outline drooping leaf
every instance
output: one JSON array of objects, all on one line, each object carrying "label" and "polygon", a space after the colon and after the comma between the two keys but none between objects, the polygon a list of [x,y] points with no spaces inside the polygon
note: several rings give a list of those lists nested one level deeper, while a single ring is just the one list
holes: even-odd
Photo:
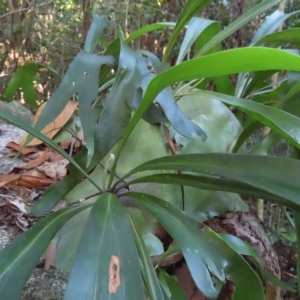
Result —
[{"label": "drooping leaf", "polygon": [[277,42],[281,44],[285,43],[298,44],[300,43],[300,28],[292,28],[286,30],[269,34],[262,38],[258,40],[255,44],[256,45],[260,45],[266,43],[268,43]]},{"label": "drooping leaf", "polygon": [[0,291],[2,299],[19,299],[22,289],[46,248],[58,231],[68,219],[92,205],[92,203],[87,202],[55,212],[40,221],[35,225],[25,232],[18,236],[0,252]]},{"label": "drooping leaf", "polygon": [[93,19],[89,30],[88,31],[85,41],[84,47],[84,51],[85,51],[92,54],[94,51],[97,44],[98,39],[103,37],[102,32],[103,34],[103,30],[109,23],[106,17],[97,15],[93,15]]},{"label": "drooping leaf", "polygon": [[260,2],[252,8],[248,9],[246,13],[245,13],[234,21],[228,26],[210,40],[194,57],[198,57],[204,54],[209,50],[216,45],[221,42],[232,34],[250,21],[260,14],[266,11],[280,2],[282,0],[266,0]]},{"label": "drooping leaf", "polygon": [[198,93],[204,96],[202,98],[210,99],[214,99],[219,100],[223,102],[237,107],[245,112],[250,116],[272,129],[298,148],[300,147],[300,119],[286,112],[273,107],[268,106],[258,103],[252,101],[248,101],[243,99],[212,92],[202,91]]},{"label": "drooping leaf", "polygon": [[[196,172],[205,175],[221,177],[219,180],[227,179],[238,182],[243,185],[251,186],[261,190],[267,193],[275,195],[279,198],[288,200],[287,206],[291,207],[297,210],[300,210],[299,196],[299,186],[298,182],[300,162],[293,159],[274,157],[252,155],[230,154],[211,153],[209,154],[197,154],[170,156],[149,161],[129,172],[126,176],[145,170],[178,170],[190,172]],[[288,169],[289,171],[284,178],[281,175],[283,169]]]},{"label": "drooping leaf", "polygon": [[188,25],[185,35],[180,48],[180,51],[177,58],[176,65],[177,65],[182,62],[184,58],[190,49],[193,44],[197,39],[200,34],[208,27],[214,23],[218,23],[216,21],[194,17],[195,18],[192,18]]},{"label": "drooping leaf", "polygon": [[[142,101],[135,114],[131,120],[125,132],[121,143],[124,144],[132,131],[150,104],[162,89],[169,85],[173,84],[179,81],[191,80],[197,78],[221,76],[227,74],[254,71],[276,69],[284,69],[300,71],[300,58],[296,55],[277,49],[256,48],[244,48],[225,51],[190,60],[161,73],[154,78],[150,83],[144,96]],[[231,63],[226,65],[223,64],[224,61],[231,61]],[[222,69],[219,65],[223,65]]]},{"label": "drooping leaf", "polygon": [[64,300],[86,299],[145,299],[142,282],[141,269],[135,244],[134,237],[126,211],[115,195],[106,193],[100,196],[93,206],[83,232],[77,251],[66,292]]},{"label": "drooping leaf", "polygon": [[200,0],[196,1],[192,0],[188,0],[188,1],[185,5],[181,13],[174,29],[168,43],[166,48],[164,54],[162,61],[163,65],[166,63],[172,48],[177,38],[181,31],[194,15],[200,11],[207,5],[212,1],[210,0]]},{"label": "drooping leaf", "polygon": [[154,268],[145,244],[142,237],[141,236],[141,232],[138,227],[134,222],[132,218],[129,216],[130,222],[131,220],[132,227],[135,237],[136,245],[138,250],[139,256],[141,260],[142,266],[143,279],[146,287],[148,296],[150,300],[163,299],[163,294],[156,275]]},{"label": "drooping leaf", "polygon": [[252,39],[250,45],[253,45],[263,38],[269,34],[270,34],[277,30],[278,27],[286,20],[290,17],[294,15],[299,13],[299,11],[295,11],[291,13],[286,14],[280,10],[278,8],[277,10],[273,12],[270,16],[269,15],[258,29],[256,33]]},{"label": "drooping leaf", "polygon": [[264,298],[264,293],[262,285],[259,278],[246,261],[227,244],[220,236],[204,225],[199,229],[199,224],[186,213],[161,199],[142,193],[129,192],[128,194],[155,216],[166,230],[170,233],[174,240],[180,247],[188,265],[190,271],[197,286],[207,297],[216,298],[216,291],[211,281],[207,268],[209,268],[210,272],[224,282],[222,271],[224,272],[227,279],[233,281],[235,284],[234,300],[241,299],[255,299],[260,300]]},{"label": "drooping leaf", "polygon": [[48,101],[35,127],[37,130],[41,130],[58,116],[64,108],[69,100],[76,91],[78,93],[78,97],[81,123],[84,134],[85,143],[88,150],[88,158],[94,153],[94,134],[97,118],[97,112],[92,105],[98,95],[98,81],[100,68],[104,63],[113,67],[116,63],[114,56],[100,56],[81,51],[76,56],[70,66],[62,82]]}]

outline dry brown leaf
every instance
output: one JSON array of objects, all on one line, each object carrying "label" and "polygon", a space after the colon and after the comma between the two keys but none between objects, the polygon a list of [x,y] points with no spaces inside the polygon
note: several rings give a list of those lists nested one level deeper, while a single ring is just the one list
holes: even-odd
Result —
[{"label": "dry brown leaf", "polygon": [[21,186],[29,188],[45,187],[49,186],[55,182],[59,182],[61,180],[56,180],[48,178],[46,178],[44,173],[37,170],[30,170],[30,171],[20,174],[10,174],[0,175],[0,187],[5,186]]},{"label": "dry brown leaf", "polygon": [[[78,104],[78,102],[73,101],[69,101],[65,108],[64,109],[56,119],[51,123],[46,126],[42,131],[42,133],[46,135],[48,138],[52,139],[61,129],[67,122],[73,114]],[[40,116],[46,104],[46,102],[39,107],[39,108],[36,113],[34,120],[35,125]],[[43,143],[42,141],[36,138],[35,138],[26,146],[31,146],[38,145]],[[24,145],[29,135],[26,133],[20,140],[20,145]]]},{"label": "dry brown leaf", "polygon": [[66,176],[67,171],[66,167],[68,163],[69,163],[67,159],[63,159],[63,160],[52,162],[46,162],[42,164],[43,165],[37,167],[38,170],[43,172],[49,177],[54,179],[57,178],[61,178],[65,176]]},{"label": "dry brown leaf", "polygon": [[26,165],[18,167],[13,168],[11,172],[9,173],[17,173],[21,171],[26,169],[27,170],[32,169],[39,166],[45,162],[47,160],[48,154],[46,151],[43,151],[39,157],[37,159],[28,161],[28,163]]},{"label": "dry brown leaf", "polygon": [[10,151],[12,152],[8,154],[8,156],[12,156],[16,155],[21,149],[21,154],[25,155],[31,153],[35,153],[41,151],[38,148],[34,147],[26,147],[22,149],[22,145],[20,145],[12,141],[6,145],[6,148],[16,150],[14,151]]}]

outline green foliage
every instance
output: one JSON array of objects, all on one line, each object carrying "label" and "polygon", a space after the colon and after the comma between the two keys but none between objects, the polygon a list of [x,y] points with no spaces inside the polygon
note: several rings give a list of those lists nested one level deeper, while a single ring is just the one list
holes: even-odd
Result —
[{"label": "green foliage", "polygon": [[[300,92],[296,79],[300,71],[300,58],[297,54],[275,48],[289,41],[295,46],[299,45],[296,28],[273,34],[280,22],[273,16],[264,23],[249,47],[222,51],[221,42],[252,19],[274,6],[280,1],[265,0],[255,6],[223,30],[217,22],[193,17],[210,1],[188,1],[177,22],[161,63],[155,55],[143,50],[133,50],[130,43],[145,33],[174,25],[170,23],[156,23],[140,29],[124,40],[120,38],[108,45],[104,55],[94,54],[98,38],[102,41],[101,32],[108,23],[104,17],[95,16],[83,49],[75,57],[61,83],[48,101],[35,129],[25,124],[0,109],[0,117],[22,128],[55,149],[70,161],[69,173],[61,183],[51,186],[38,201],[32,211],[36,216],[50,214],[16,239],[0,253],[0,293],[8,299],[18,299],[22,288],[38,260],[56,234],[59,241],[56,267],[71,273],[65,299],[171,299],[184,299],[183,292],[176,279],[158,264],[155,269],[150,256],[160,255],[164,258],[181,251],[197,286],[207,298],[215,299],[227,280],[235,283],[234,299],[265,299],[261,277],[285,287],[261,268],[258,274],[242,255],[257,256],[254,250],[238,239],[218,234],[202,223],[209,218],[230,211],[245,211],[248,207],[239,194],[262,198],[294,209],[296,213],[296,229],[299,237],[299,161],[295,159],[263,156],[280,136],[293,146],[300,149],[300,120],[293,110],[297,103],[288,101]],[[79,116],[83,129],[86,145],[73,159],[39,131],[57,117],[73,95],[79,101]],[[262,126],[268,126],[271,131],[270,136],[246,155],[244,143],[250,135]],[[30,82],[22,80],[27,65],[17,71],[6,92],[7,97],[22,84],[29,94],[34,90],[32,83],[35,73],[30,72]],[[167,69],[165,64],[179,34],[189,24],[180,49],[176,66]],[[164,227],[176,244],[175,249],[164,251],[162,243],[154,234],[158,223]],[[241,111],[249,117],[244,130],[242,125],[226,105]],[[96,105],[100,98],[99,91],[109,91],[104,108]],[[50,212],[63,197],[69,206],[58,212]],[[276,89],[271,86],[269,80],[276,70],[281,78]],[[216,91],[205,91],[201,84],[214,81]],[[189,60],[183,61],[193,45],[196,54]],[[239,77],[236,86],[229,79],[229,75],[238,73]],[[283,15],[282,21],[293,15]],[[33,96],[26,97],[33,104]]]}]

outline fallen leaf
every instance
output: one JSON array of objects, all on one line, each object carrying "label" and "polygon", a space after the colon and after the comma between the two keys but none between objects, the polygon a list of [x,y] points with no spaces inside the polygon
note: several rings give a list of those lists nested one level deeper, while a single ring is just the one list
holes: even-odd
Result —
[{"label": "fallen leaf", "polygon": [[69,162],[67,159],[51,162],[45,162],[41,165],[36,168],[36,169],[45,173],[48,177],[53,178],[61,178],[65,176],[66,176],[67,172],[66,166],[67,166]]},{"label": "fallen leaf", "polygon": [[[52,139],[61,129],[67,122],[73,114],[78,104],[78,102],[74,101],[69,101],[67,105],[66,105],[64,109],[55,120],[46,126],[41,132],[49,138]],[[34,120],[34,125],[35,125],[41,114],[46,104],[46,102],[39,107],[39,108],[36,113]],[[33,146],[38,145],[43,143],[42,141],[36,138],[35,138],[26,146]],[[24,145],[29,135],[27,132],[20,140],[20,145]]]},{"label": "fallen leaf", "polygon": [[25,155],[31,153],[35,153],[41,151],[38,148],[34,147],[25,147],[22,149],[23,146],[16,143],[12,141],[6,145],[6,148],[16,150],[14,151],[10,151],[12,152],[8,154],[8,156],[12,156],[16,155],[20,150],[21,152],[21,154]]},{"label": "fallen leaf", "polygon": [[[20,174],[8,174],[0,175],[0,187],[7,186],[21,186],[29,188],[46,187],[50,186],[51,185],[55,182],[60,182],[60,179],[56,180],[48,178],[46,178],[44,173],[37,170],[30,170],[30,171]],[[43,176],[32,176],[34,175],[31,175],[36,173],[41,175]]]},{"label": "fallen leaf", "polygon": [[48,152],[44,151],[43,150],[42,155],[40,155],[38,159],[28,161],[28,163],[26,165],[18,167],[13,168],[11,172],[9,173],[17,173],[21,171],[22,170],[27,170],[32,169],[39,166],[44,163],[47,159],[48,154],[46,153]]}]

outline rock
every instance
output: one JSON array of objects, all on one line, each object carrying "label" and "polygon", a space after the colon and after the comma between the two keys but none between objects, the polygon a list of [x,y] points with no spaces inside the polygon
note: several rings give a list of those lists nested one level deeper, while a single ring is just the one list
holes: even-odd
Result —
[{"label": "rock", "polygon": [[[64,295],[68,280],[68,274],[60,271],[53,268],[47,271],[41,268],[36,268],[25,286],[22,292],[21,296],[19,300],[62,300]],[[0,251],[11,241],[17,236],[20,231],[17,227],[9,227],[6,229],[0,227]]]},{"label": "rock", "polygon": [[[11,141],[18,143],[20,138],[25,134],[25,131],[13,125],[8,123],[0,118],[0,174],[5,174],[11,171],[15,167],[22,166],[26,164],[24,161],[18,158],[14,159],[13,157],[6,157],[9,150],[4,147]],[[22,105],[17,102],[18,101],[4,102],[0,101],[0,105],[4,107],[4,109],[16,117],[31,125],[33,121],[33,115],[30,110],[29,110]]]}]

